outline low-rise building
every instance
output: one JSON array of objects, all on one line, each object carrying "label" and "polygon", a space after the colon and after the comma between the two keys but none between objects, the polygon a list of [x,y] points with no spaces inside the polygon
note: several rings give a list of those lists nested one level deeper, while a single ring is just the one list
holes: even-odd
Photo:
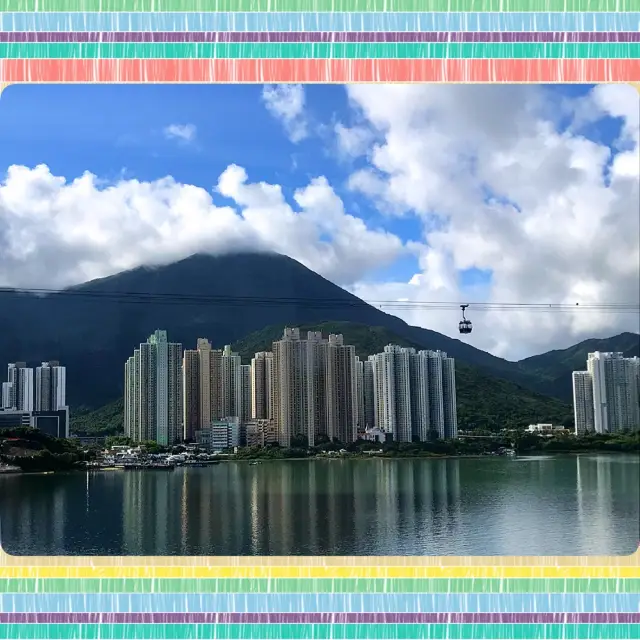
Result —
[{"label": "low-rise building", "polygon": [[363,435],[363,439],[368,441],[375,442],[383,443],[389,441],[393,439],[393,435],[377,427],[375,427],[366,430]]},{"label": "low-rise building", "polygon": [[63,407],[62,409],[54,411],[26,411],[10,409],[4,409],[0,410],[0,429],[8,429],[22,427],[26,427],[38,429],[50,436],[58,438],[69,438],[69,411],[68,407]]},{"label": "low-rise building", "polygon": [[549,435],[558,435],[562,433],[570,433],[567,429],[562,426],[554,425],[550,423],[540,423],[536,424],[532,424],[527,427],[527,432],[531,433],[535,433]]},{"label": "low-rise building", "polygon": [[229,417],[221,420],[214,420],[207,428],[196,431],[196,441],[199,447],[211,451],[222,451],[226,449],[240,446],[241,432],[241,426],[239,417]]},{"label": "low-rise building", "polygon": [[246,428],[246,443],[248,447],[264,447],[278,442],[278,433],[275,421],[271,419],[255,419],[247,422],[245,426]]}]

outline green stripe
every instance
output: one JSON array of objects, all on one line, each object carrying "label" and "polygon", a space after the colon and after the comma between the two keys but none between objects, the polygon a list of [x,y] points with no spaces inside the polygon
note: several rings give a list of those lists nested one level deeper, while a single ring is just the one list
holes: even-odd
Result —
[{"label": "green stripe", "polygon": [[630,640],[640,639],[640,625],[624,624],[613,625],[595,624],[550,624],[546,625],[526,624],[463,624],[457,625],[435,624],[429,625],[407,624],[393,624],[385,625],[365,624],[333,625],[327,624],[309,625],[301,624],[245,625],[133,624],[85,624],[40,624],[16,625],[0,625],[0,640],[26,639],[59,640],[75,639],[90,640],[156,640],[160,638],[167,640],[212,640],[272,640],[336,639],[355,640],[428,640],[433,639],[452,640],[475,639],[500,640],[561,639],[565,640],[584,639],[610,640],[623,638]]},{"label": "green stripe", "polygon": [[97,11],[158,12],[325,12],[472,12],[620,12],[637,11],[637,0],[0,0],[0,11],[31,12],[92,12]]},{"label": "green stripe", "polygon": [[154,59],[158,58],[181,59],[211,59],[215,58],[236,59],[262,58],[281,59],[348,59],[367,58],[390,59],[418,59],[475,58],[480,59],[545,58],[550,59],[573,58],[610,58],[635,59],[640,57],[640,43],[563,44],[559,43],[438,44],[420,43],[340,44],[318,43],[288,44],[275,43],[259,44],[160,43],[138,44],[129,43],[113,44],[76,43],[54,44],[50,43],[36,44],[0,44],[0,59],[11,58],[23,58],[66,59],[71,58],[98,59]]},{"label": "green stripe", "polygon": [[471,579],[284,579],[44,579],[10,579],[0,580],[0,593],[230,593],[562,593],[640,593],[640,579]]}]

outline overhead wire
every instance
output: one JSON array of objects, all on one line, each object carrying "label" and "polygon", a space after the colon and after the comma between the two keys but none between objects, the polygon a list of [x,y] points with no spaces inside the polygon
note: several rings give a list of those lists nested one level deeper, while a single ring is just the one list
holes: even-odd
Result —
[{"label": "overhead wire", "polygon": [[359,307],[365,304],[381,309],[400,311],[428,309],[434,311],[450,311],[459,310],[462,304],[468,305],[469,312],[488,311],[524,311],[538,313],[557,313],[592,312],[612,314],[640,314],[640,303],[540,303],[518,302],[468,302],[464,303],[449,301],[368,300],[341,298],[281,297],[260,297],[254,296],[190,294],[124,291],[89,291],[78,288],[59,289],[29,288],[14,289],[0,288],[0,296],[28,296],[32,299],[65,298],[79,298],[136,304],[170,304],[197,306],[209,306],[213,305],[267,307],[290,306],[313,308]]}]

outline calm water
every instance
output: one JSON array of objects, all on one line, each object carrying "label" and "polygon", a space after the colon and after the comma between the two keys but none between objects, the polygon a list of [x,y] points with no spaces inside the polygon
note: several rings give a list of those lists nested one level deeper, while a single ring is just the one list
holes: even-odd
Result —
[{"label": "calm water", "polygon": [[629,554],[636,550],[639,538],[640,458],[632,455],[593,455],[573,457],[525,458],[514,459],[382,460],[267,462],[253,467],[245,463],[224,463],[213,467],[156,471],[120,471],[0,477],[0,511],[3,547],[8,553],[24,555],[67,554],[196,555],[502,555]]}]

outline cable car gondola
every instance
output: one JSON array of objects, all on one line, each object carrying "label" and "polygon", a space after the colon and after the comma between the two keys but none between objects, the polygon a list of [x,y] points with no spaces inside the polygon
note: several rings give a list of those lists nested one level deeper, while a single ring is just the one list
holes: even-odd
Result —
[{"label": "cable car gondola", "polygon": [[471,321],[465,318],[465,310],[469,305],[464,303],[461,307],[462,315],[462,319],[459,323],[459,332],[462,334],[469,334],[472,332],[473,326]]}]

